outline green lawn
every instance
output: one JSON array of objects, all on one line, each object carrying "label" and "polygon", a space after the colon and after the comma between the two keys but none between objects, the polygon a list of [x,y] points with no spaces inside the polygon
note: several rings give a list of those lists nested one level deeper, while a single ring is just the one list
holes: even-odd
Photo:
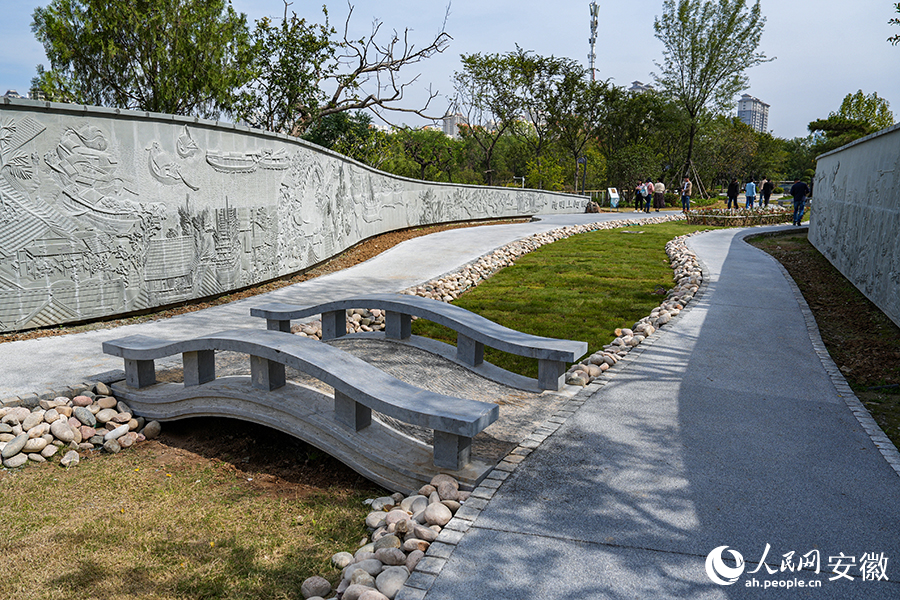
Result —
[{"label": "green lawn", "polygon": [[[453,303],[508,327],[536,335],[585,341],[589,344],[589,352],[594,352],[614,339],[614,330],[619,327],[630,327],[664,300],[664,295],[655,294],[660,288],[669,289],[673,286],[673,275],[665,249],[665,244],[676,236],[711,227],[690,226],[682,221],[623,229],[604,230],[575,236],[543,247],[518,259],[515,265],[505,268],[459,298]],[[485,348],[485,360],[508,370],[532,377],[537,377],[537,361]],[[413,323],[413,333],[455,344],[455,332],[421,319]]]}]

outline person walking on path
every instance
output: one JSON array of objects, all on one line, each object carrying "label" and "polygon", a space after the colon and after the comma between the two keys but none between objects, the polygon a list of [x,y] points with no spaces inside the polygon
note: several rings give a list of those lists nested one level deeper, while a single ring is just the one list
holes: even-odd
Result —
[{"label": "person walking on path", "polygon": [[727,206],[728,210],[732,210],[732,205],[735,210],[739,209],[738,208],[738,198],[740,187],[737,179],[733,178],[727,189],[727,195],[728,201]]},{"label": "person walking on path", "polygon": [[755,200],[756,192],[756,185],[751,178],[746,184],[745,187],[746,203],[745,208],[752,209]]},{"label": "person walking on path", "polygon": [[657,181],[657,182],[654,186],[654,207],[656,212],[659,212],[661,208],[665,208],[665,186],[663,182],[661,176]]},{"label": "person walking on path", "polygon": [[642,210],[643,202],[643,196],[644,184],[640,178],[634,190],[635,196],[635,212],[639,212]]},{"label": "person walking on path", "polygon": [[654,185],[652,179],[648,178],[645,184],[645,203],[644,212],[649,214],[655,191]]},{"label": "person walking on path", "polygon": [[683,213],[687,213],[690,209],[690,201],[692,190],[692,184],[688,176],[684,176],[683,180],[682,189],[682,195],[681,199],[682,203],[682,209]]},{"label": "person walking on path", "polygon": [[806,197],[810,194],[810,188],[806,183],[797,179],[791,188],[790,193],[793,198],[793,205],[794,209],[793,216],[793,226],[800,226],[805,210]]},{"label": "person walking on path", "polygon": [[762,185],[762,199],[760,204],[762,205],[763,203],[766,208],[768,207],[770,198],[775,186],[774,182],[771,181],[766,178],[764,178]]}]

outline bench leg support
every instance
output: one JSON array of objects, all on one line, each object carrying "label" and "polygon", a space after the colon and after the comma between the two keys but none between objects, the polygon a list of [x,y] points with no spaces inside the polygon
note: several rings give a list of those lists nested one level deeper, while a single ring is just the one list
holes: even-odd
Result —
[{"label": "bench leg support", "polygon": [[538,382],[540,389],[558,391],[564,384],[564,378],[566,370],[564,362],[544,359],[539,359],[539,365]]},{"label": "bench leg support", "polygon": [[153,360],[135,360],[125,358],[124,362],[126,378],[126,383],[129,387],[138,388],[143,388],[152,385],[156,383],[155,372],[155,364]]},{"label": "bench leg support", "polygon": [[283,387],[286,383],[285,368],[283,364],[277,363],[258,356],[250,355],[251,371],[251,380],[253,388],[269,391]]},{"label": "bench leg support", "polygon": [[403,340],[411,338],[411,315],[393,311],[386,311],[385,318],[385,337],[389,339]]},{"label": "bench leg support", "polygon": [[267,319],[267,330],[279,331],[287,333],[291,333],[291,321],[289,320]]},{"label": "bench leg support", "polygon": [[182,356],[183,360],[184,382],[184,386],[197,386],[215,379],[215,350],[199,350],[201,351],[184,352]]},{"label": "bench leg support", "polygon": [[346,310],[339,310],[322,313],[322,341],[333,339],[344,336],[347,332],[346,317]]},{"label": "bench leg support", "polygon": [[367,427],[371,424],[371,408],[357,402],[342,392],[334,390],[334,402],[335,418],[338,422],[354,431],[359,431]]},{"label": "bench leg support", "polygon": [[477,366],[483,363],[484,355],[484,344],[460,333],[457,334],[457,358],[464,363],[470,366]]},{"label": "bench leg support", "polygon": [[456,471],[461,469],[467,465],[470,461],[471,453],[471,445],[472,439],[470,438],[434,430],[434,457],[433,461],[435,467],[448,469]]}]

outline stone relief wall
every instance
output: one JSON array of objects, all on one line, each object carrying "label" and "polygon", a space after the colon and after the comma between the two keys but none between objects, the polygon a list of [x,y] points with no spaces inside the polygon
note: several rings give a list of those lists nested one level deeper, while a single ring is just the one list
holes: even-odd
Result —
[{"label": "stone relief wall", "polygon": [[814,246],[849,280],[896,323],[900,326],[900,125],[896,125],[818,158],[812,206],[809,237]]},{"label": "stone relief wall", "polygon": [[585,202],[576,196],[525,190],[425,183],[391,176],[293,138],[198,119],[4,98],[0,103],[0,333],[119,314],[217,294],[301,270],[338,253],[365,238],[391,230],[448,221],[581,211]]}]

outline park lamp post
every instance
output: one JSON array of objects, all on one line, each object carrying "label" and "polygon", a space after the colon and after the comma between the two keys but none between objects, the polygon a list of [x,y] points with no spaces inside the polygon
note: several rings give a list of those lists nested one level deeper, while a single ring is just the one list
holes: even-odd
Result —
[{"label": "park lamp post", "polygon": [[525,177],[523,176],[513,176],[514,181],[518,181],[521,180],[521,188],[524,188],[525,186]]}]

